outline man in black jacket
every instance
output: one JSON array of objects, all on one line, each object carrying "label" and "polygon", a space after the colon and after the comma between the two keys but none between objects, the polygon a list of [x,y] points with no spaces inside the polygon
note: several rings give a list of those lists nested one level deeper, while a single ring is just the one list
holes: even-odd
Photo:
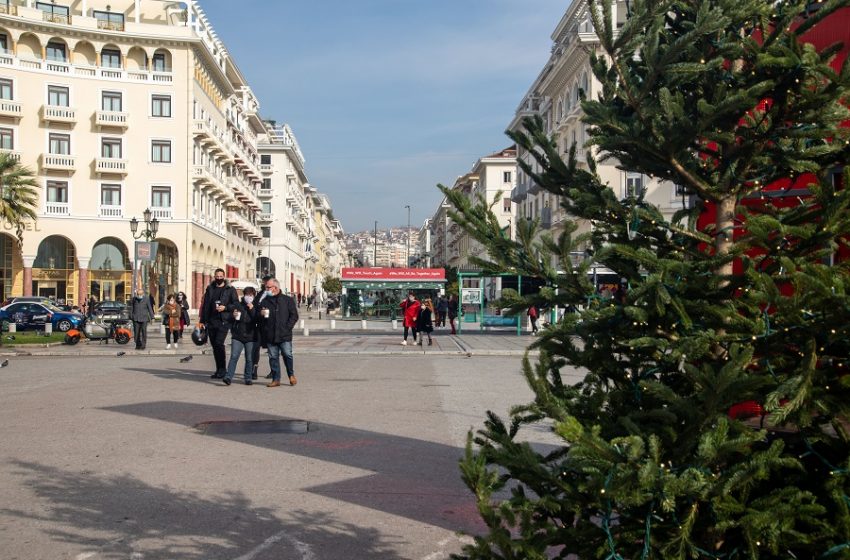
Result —
[{"label": "man in black jacket", "polygon": [[292,331],[299,318],[297,308],[293,299],[281,292],[278,280],[272,278],[266,282],[266,288],[270,294],[260,302],[260,317],[262,333],[268,348],[270,365],[272,372],[272,381],[266,387],[279,387],[281,383],[280,354],[283,353],[285,365],[290,385],[295,385],[297,380],[294,374],[294,364],[292,346]]},{"label": "man in black jacket", "polygon": [[198,327],[202,329],[206,328],[209,340],[212,347],[216,365],[216,371],[211,377],[215,379],[223,379],[226,374],[226,353],[224,344],[230,327],[232,315],[226,311],[239,301],[235,289],[226,283],[224,270],[218,268],[214,274],[214,280],[206,289],[201,306]]}]

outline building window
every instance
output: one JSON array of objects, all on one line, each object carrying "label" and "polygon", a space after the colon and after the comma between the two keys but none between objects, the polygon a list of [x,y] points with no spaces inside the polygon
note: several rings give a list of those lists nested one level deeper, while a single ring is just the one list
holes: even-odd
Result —
[{"label": "building window", "polygon": [[152,67],[153,71],[158,72],[168,72],[166,64],[166,58],[164,53],[157,53],[153,55],[152,62]]},{"label": "building window", "polygon": [[167,95],[152,95],[152,116],[157,117],[171,117],[171,96]]},{"label": "building window", "polygon": [[271,179],[269,178],[264,178],[263,181],[263,189],[269,190],[272,188],[271,183]]},{"label": "building window", "polygon": [[511,212],[512,208],[512,202],[510,198],[504,198],[503,201],[503,211],[506,212]]},{"label": "building window", "polygon": [[67,62],[66,46],[64,43],[54,42],[48,42],[46,49],[46,56],[47,60],[55,62]]},{"label": "building window", "polygon": [[510,171],[507,171],[503,172],[503,182],[506,183],[511,183],[512,181],[512,172]]},{"label": "building window", "polygon": [[102,158],[111,158],[120,159],[122,156],[122,142],[120,138],[104,138],[102,141]]},{"label": "building window", "polygon": [[155,140],[152,142],[151,161],[157,163],[171,163],[171,141]]},{"label": "building window", "polygon": [[121,186],[117,184],[105,184],[101,186],[101,206],[121,206]]},{"label": "building window", "polygon": [[[0,34],[0,52],[4,53],[8,53],[8,39],[6,34]],[[4,12],[0,8],[0,13],[8,13],[8,11]],[[0,1],[0,6],[4,5]],[[8,10],[8,4],[6,4],[7,8]]]},{"label": "building window", "polygon": [[44,20],[56,23],[61,23],[66,24],[70,23],[69,10],[69,6],[57,5],[54,3],[36,2],[36,8],[44,12]]},{"label": "building window", "polygon": [[674,186],[674,192],[675,196],[686,196],[688,193],[687,189],[684,185],[676,184]]},{"label": "building window", "polygon": [[271,155],[265,154],[267,155],[262,155],[260,156],[261,160],[260,163],[263,164],[271,164]]},{"label": "building window", "polygon": [[102,92],[102,110],[110,112],[122,112],[122,96],[121,92],[107,91]]},{"label": "building window", "polygon": [[115,30],[120,31],[124,31],[124,15],[120,13],[93,10],[93,14],[97,22],[99,29]]},{"label": "building window", "polygon": [[6,128],[0,128],[0,149],[7,150],[14,150],[14,133],[12,129]]},{"label": "building window", "polygon": [[47,202],[52,203],[68,203],[68,182],[52,181],[47,181]]},{"label": "building window", "polygon": [[262,212],[265,213],[271,213],[271,203],[267,202],[263,202],[262,205]]},{"label": "building window", "polygon": [[103,49],[101,52],[101,66],[107,68],[121,68],[121,54],[119,50],[111,49]]},{"label": "building window", "polygon": [[151,206],[157,208],[171,208],[171,187],[159,186],[153,186],[151,193]]},{"label": "building window", "polygon": [[644,186],[643,175],[630,172],[626,174],[625,197],[639,197],[643,192]]},{"label": "building window", "polygon": [[271,228],[269,227],[261,227],[261,231],[262,237],[267,239],[270,238],[271,234]]},{"label": "building window", "polygon": [[62,86],[48,86],[48,106],[69,107],[69,88]]},{"label": "building window", "polygon": [[50,133],[49,136],[49,153],[57,155],[70,155],[70,135],[66,134]]},{"label": "building window", "polygon": [[3,78],[4,79],[0,79],[0,99],[11,100],[14,98],[14,89],[12,80]]}]

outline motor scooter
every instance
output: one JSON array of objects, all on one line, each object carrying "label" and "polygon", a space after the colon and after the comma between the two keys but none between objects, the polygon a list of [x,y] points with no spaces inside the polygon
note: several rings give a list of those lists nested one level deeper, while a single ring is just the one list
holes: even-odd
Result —
[{"label": "motor scooter", "polygon": [[117,320],[97,320],[93,318],[84,317],[79,328],[73,328],[66,332],[64,339],[64,343],[70,345],[75,345],[84,337],[90,340],[108,343],[112,340],[119,344],[123,345],[128,343],[132,337],[132,332],[126,327],[130,320],[115,319]]}]

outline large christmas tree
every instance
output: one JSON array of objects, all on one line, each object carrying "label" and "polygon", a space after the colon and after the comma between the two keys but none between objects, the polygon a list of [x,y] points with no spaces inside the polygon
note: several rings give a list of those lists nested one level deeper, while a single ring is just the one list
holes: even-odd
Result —
[{"label": "large christmas tree", "polygon": [[[464,558],[542,559],[753,558],[850,558],[850,282],[847,239],[850,234],[850,193],[837,178],[848,159],[850,66],[835,63],[838,47],[816,49],[804,39],[828,17],[850,18],[847,0],[822,2],[747,0],[631,0],[628,21],[618,30],[610,23],[611,0],[587,0],[605,56],[590,56],[594,74],[603,87],[598,98],[581,102],[594,147],[624,168],[680,185],[697,203],[668,220],[639,193],[621,200],[599,178],[592,160],[578,166],[574,153],[564,162],[539,118],[525,121],[526,132],[510,135],[539,165],[519,164],[540,187],[557,196],[571,220],[555,235],[538,235],[536,221],[517,223],[516,241],[507,238],[486,203],[475,204],[441,186],[456,210],[454,217],[493,255],[484,268],[542,278],[548,285],[523,303],[570,310],[534,344],[541,352],[538,362],[524,361],[524,372],[536,398],[503,420],[491,414],[484,428],[472,436],[461,470],[489,530],[464,550]],[[629,283],[625,298],[598,300],[588,272],[594,264],[609,268]],[[549,421],[563,446],[544,456],[522,441],[524,425]],[[560,374],[567,369],[583,372],[582,382],[567,384]]]}]

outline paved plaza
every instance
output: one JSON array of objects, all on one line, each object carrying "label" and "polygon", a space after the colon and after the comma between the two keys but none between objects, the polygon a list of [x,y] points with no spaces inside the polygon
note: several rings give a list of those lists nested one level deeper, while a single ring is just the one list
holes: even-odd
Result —
[{"label": "paved plaza", "polygon": [[[213,365],[211,355],[195,354],[190,362],[180,363],[179,355],[116,355],[111,351],[102,355],[12,356],[0,373],[0,419],[5,430],[0,458],[0,558],[7,560],[52,559],[86,560],[217,559],[235,560],[396,559],[437,560],[459,550],[464,540],[481,528],[472,496],[461,482],[458,467],[469,428],[481,426],[487,409],[505,415],[511,406],[530,400],[530,392],[519,372],[521,351],[511,355],[425,354],[425,350],[398,346],[399,335],[388,334],[300,336],[295,342],[298,385],[270,389],[261,383],[246,387],[239,376],[230,388],[208,378]],[[552,443],[548,430],[542,426],[523,435],[543,447]],[[385,344],[394,354],[355,355],[361,345],[374,349]],[[440,349],[456,345],[449,336],[436,339]],[[335,347],[349,348],[345,353],[324,353]]]}]

